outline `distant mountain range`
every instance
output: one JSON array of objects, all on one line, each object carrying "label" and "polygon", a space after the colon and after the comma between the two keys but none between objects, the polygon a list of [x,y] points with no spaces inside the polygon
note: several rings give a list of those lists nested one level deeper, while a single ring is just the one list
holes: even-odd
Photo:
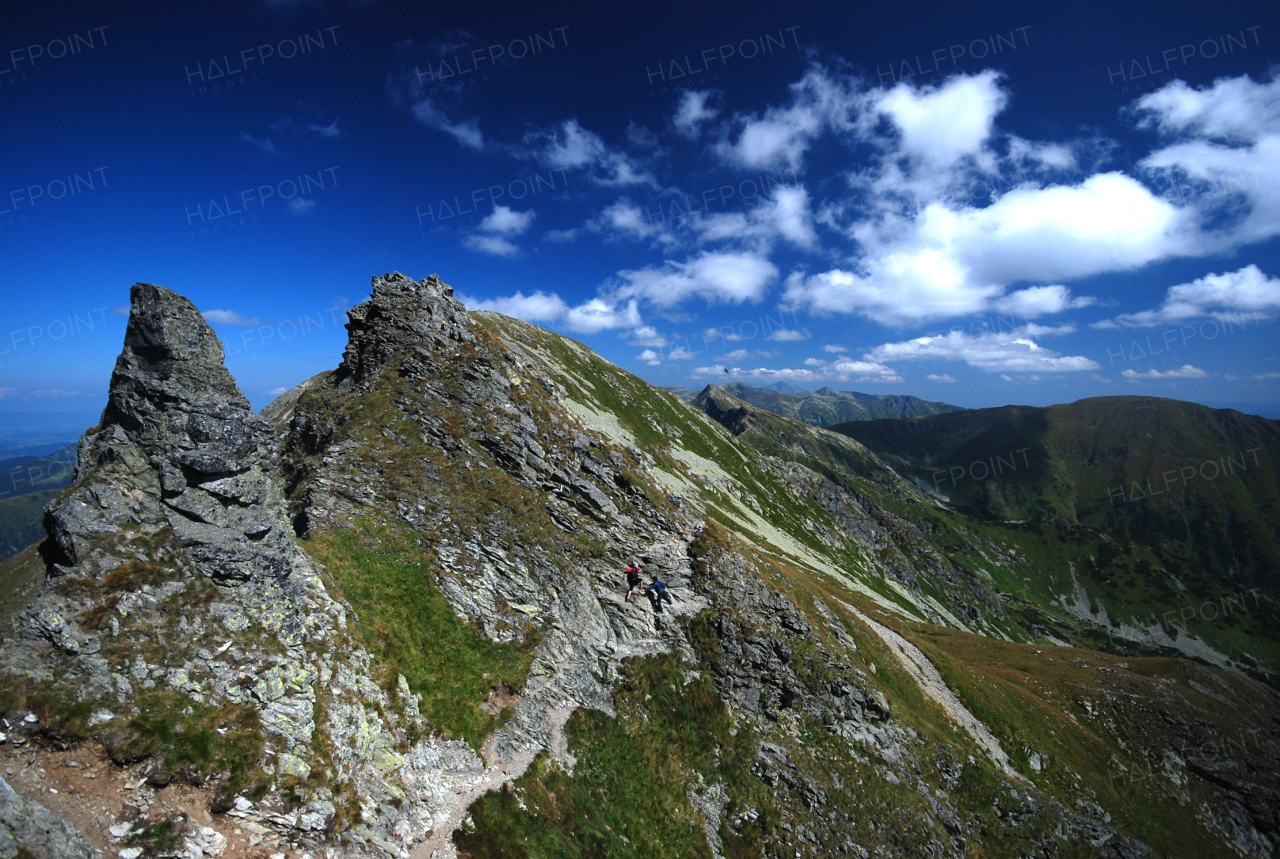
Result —
[{"label": "distant mountain range", "polygon": [[[963,407],[921,399],[910,395],[870,394],[853,391],[839,391],[827,386],[814,391],[807,391],[786,382],[779,382],[771,386],[760,387],[739,383],[729,383],[719,387],[741,400],[771,412],[793,418],[812,425],[827,428],[847,421],[866,421],[887,418],[902,418],[961,411]],[[699,393],[688,388],[668,387],[686,402],[693,402]]]},{"label": "distant mountain range", "polygon": [[[1111,605],[1113,618],[1121,606],[1135,607],[1159,602],[1152,589],[1167,591],[1165,600],[1184,599],[1200,608],[1253,592],[1253,601],[1275,599],[1280,567],[1280,421],[1170,399],[1124,396],[1093,398],[1047,407],[1010,406],[904,419],[836,424],[832,430],[860,441],[893,468],[966,514],[990,520],[1035,520],[1069,530],[1081,527],[1108,535],[1114,542],[1094,566],[1096,571],[1078,570],[1093,599]],[[1132,553],[1128,563],[1116,559],[1120,553]]]},{"label": "distant mountain range", "polygon": [[70,483],[77,459],[77,445],[72,442],[45,456],[25,455],[0,459],[0,560],[12,556],[45,535],[41,521],[44,506],[59,495],[61,488]]}]

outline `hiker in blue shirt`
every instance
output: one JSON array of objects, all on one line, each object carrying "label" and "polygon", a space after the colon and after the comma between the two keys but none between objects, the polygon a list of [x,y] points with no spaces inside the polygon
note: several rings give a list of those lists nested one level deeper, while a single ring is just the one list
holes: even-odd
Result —
[{"label": "hiker in blue shirt", "polygon": [[673,600],[664,582],[659,580],[655,580],[644,589],[644,593],[648,596],[653,606],[656,613],[662,613],[662,603],[664,599],[669,604],[673,604]]}]

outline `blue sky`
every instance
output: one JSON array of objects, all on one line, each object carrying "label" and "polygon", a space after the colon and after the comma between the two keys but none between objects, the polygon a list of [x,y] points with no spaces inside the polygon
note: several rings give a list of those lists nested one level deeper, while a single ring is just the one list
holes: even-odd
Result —
[{"label": "blue sky", "polygon": [[1051,403],[1119,393],[1168,396],[1280,415],[1280,17],[1274,3],[1176,4],[1102,3],[1051,7],[815,4],[565,4],[543,5],[274,2],[244,0],[189,9],[177,4],[9,4],[0,27],[0,280],[5,325],[0,333],[0,433],[47,427],[77,431],[96,420],[124,331],[129,285],[155,281],[190,296],[225,340],[229,368],[255,405],[340,360],[344,311],[367,296],[371,275],[397,270],[418,278],[436,271],[473,307],[497,309],[571,335],[651,382],[699,387],[715,379],[909,394],[971,406]]}]

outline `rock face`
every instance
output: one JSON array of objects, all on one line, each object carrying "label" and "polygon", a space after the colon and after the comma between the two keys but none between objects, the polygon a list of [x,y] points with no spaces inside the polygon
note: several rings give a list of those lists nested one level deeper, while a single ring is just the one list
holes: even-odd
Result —
[{"label": "rock face", "polygon": [[[412,708],[397,707],[372,680],[371,658],[345,637],[346,609],[329,597],[316,569],[294,540],[277,471],[276,429],[252,410],[223,365],[221,345],[191,302],[163,287],[140,283],[133,288],[130,322],[101,425],[82,439],[76,486],[46,512],[48,585],[26,610],[2,654],[9,673],[64,686],[71,696],[124,714],[102,726],[103,741],[115,748],[139,696],[162,690],[179,693],[198,705],[235,705],[255,714],[267,744],[259,767],[269,779],[324,771],[328,778],[301,786],[302,798],[286,801],[273,789],[257,802],[238,799],[237,814],[275,828],[293,844],[319,843],[337,814],[330,785],[345,784],[361,799],[354,854],[409,843],[433,829],[433,813],[448,814],[456,797],[478,780],[484,765],[464,743],[432,737],[410,746],[406,732],[430,733]],[[446,799],[444,812],[428,803],[403,804],[407,792]],[[164,785],[174,776],[159,764],[151,783]],[[325,760],[317,753],[317,736],[329,744]]]},{"label": "rock face", "polygon": [[75,829],[36,802],[17,795],[4,780],[0,778],[0,857],[16,857],[20,846],[36,859],[92,859],[94,852]]}]

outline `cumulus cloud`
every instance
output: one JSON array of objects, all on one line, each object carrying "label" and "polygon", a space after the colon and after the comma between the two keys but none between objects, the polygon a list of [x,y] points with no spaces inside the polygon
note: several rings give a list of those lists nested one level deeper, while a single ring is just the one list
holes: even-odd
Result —
[{"label": "cumulus cloud", "polygon": [[869,351],[866,356],[870,360],[883,362],[929,360],[961,361],[976,368],[991,372],[1069,372],[1099,369],[1099,364],[1083,356],[1062,356],[1039,345],[1022,331],[1002,332],[987,332],[973,336],[957,329],[942,335],[925,336],[910,340],[883,344]]},{"label": "cumulus cloud", "polygon": [[663,348],[669,344],[667,338],[662,335],[652,326],[640,326],[629,332],[626,341],[632,345]]},{"label": "cumulus cloud", "polygon": [[795,329],[779,328],[771,331],[766,337],[766,339],[777,342],[789,342],[802,341],[807,339],[811,336],[808,329]]},{"label": "cumulus cloud", "polygon": [[658,354],[650,348],[637,355],[637,360],[642,361],[651,366],[659,366],[662,362]]},{"label": "cumulus cloud", "polygon": [[876,101],[875,110],[890,119],[900,134],[900,152],[935,171],[949,169],[965,156],[980,156],[992,132],[996,115],[1004,108],[1007,98],[999,85],[1001,73],[988,70],[975,75],[953,75],[937,86],[916,87],[914,83],[900,82]]},{"label": "cumulus cloud", "polygon": [[870,360],[859,361],[846,358],[842,358],[834,362],[814,369],[802,368],[745,368],[722,365],[697,368],[694,372],[695,377],[717,374],[731,378],[762,382],[790,381],[795,382],[848,381],[871,382],[899,382],[903,379],[894,369]]},{"label": "cumulus cloud", "polygon": [[643,327],[636,301],[612,302],[599,298],[592,299],[572,307],[556,294],[537,291],[527,296],[520,290],[515,295],[490,299],[481,299],[459,294],[459,298],[469,309],[494,311],[535,323],[560,323],[573,332],[592,334],[611,329],[631,328],[636,330],[653,332],[652,328]]},{"label": "cumulus cloud", "polygon": [[[891,326],[983,312],[1004,295],[1007,283],[1075,278],[1104,272],[1137,268],[1184,247],[1185,220],[1172,204],[1159,198],[1134,179],[1119,173],[1096,174],[1077,186],[1025,187],[1014,189],[986,208],[951,208],[941,203],[930,203],[911,224],[889,231],[870,224],[856,230],[867,252],[858,271],[836,269],[806,278],[795,274],[788,279],[785,301],[817,313],[856,313]],[[1049,306],[1066,296],[1050,287],[1009,300],[1035,308]]]},{"label": "cumulus cloud", "polygon": [[1025,168],[1047,170],[1068,170],[1077,167],[1077,156],[1070,146],[1057,143],[1040,143],[1028,141],[1011,134],[1009,142],[1009,159],[1020,167]]},{"label": "cumulus cloud", "polygon": [[613,302],[600,298],[590,300],[568,310],[565,315],[564,320],[567,327],[574,331],[584,333],[597,333],[605,329],[635,328],[643,324],[636,300]]},{"label": "cumulus cloud", "polygon": [[530,322],[539,322],[554,321],[563,318],[569,307],[558,295],[545,293],[539,290],[527,296],[520,290],[511,296],[482,300],[460,295],[460,299],[470,310],[480,310],[493,311],[518,318]]},{"label": "cumulus cloud", "polygon": [[993,301],[992,306],[997,312],[1021,316],[1026,319],[1035,318],[1043,315],[1054,314],[1070,309],[1087,307],[1096,303],[1096,298],[1085,296],[1072,298],[1070,288],[1060,285],[1051,285],[1026,288],[1010,293]]},{"label": "cumulus cloud", "polygon": [[1269,82],[1257,82],[1246,76],[1219,79],[1209,86],[1194,89],[1177,80],[1139,99],[1132,108],[1141,126],[1158,132],[1173,141],[1142,160],[1139,166],[1170,182],[1170,194],[1186,200],[1202,219],[1200,240],[1205,254],[1280,235],[1280,82],[1273,74]]},{"label": "cumulus cloud", "polygon": [[729,240],[740,243],[750,243],[763,252],[767,251],[774,241],[780,238],[802,247],[811,248],[817,244],[808,192],[802,185],[778,185],[748,212],[728,212],[711,215],[695,214],[689,221],[689,225],[703,242],[711,242]]},{"label": "cumulus cloud", "polygon": [[465,238],[463,244],[469,249],[490,255],[510,258],[519,255],[519,248],[509,239],[519,236],[527,230],[536,215],[533,211],[517,212],[506,206],[497,205],[492,212],[482,220],[478,227],[479,233],[470,235]]},{"label": "cumulus cloud", "polygon": [[519,248],[507,239],[500,236],[475,234],[466,237],[463,242],[464,246],[471,250],[495,256],[511,258],[519,255]]},{"label": "cumulus cloud", "polygon": [[260,321],[259,317],[247,317],[235,311],[220,309],[212,309],[207,311],[202,311],[203,317],[212,324],[223,324],[244,327],[254,327],[259,325]]},{"label": "cumulus cloud", "polygon": [[496,205],[492,213],[483,219],[479,225],[480,230],[498,235],[511,236],[523,234],[533,221],[535,214],[532,210],[523,212],[515,211],[505,205]]},{"label": "cumulus cloud", "polygon": [[703,123],[716,117],[719,112],[716,108],[709,106],[708,101],[711,95],[709,91],[685,90],[677,105],[673,119],[673,124],[678,133],[689,138],[697,138]]},{"label": "cumulus cloud", "polygon": [[822,347],[823,351],[834,353],[843,353],[848,351],[848,349],[842,345],[832,344],[827,344]]},{"label": "cumulus cloud", "polygon": [[1119,316],[1098,324],[1094,327],[1151,327],[1164,324],[1172,324],[1195,318],[1209,317],[1236,322],[1242,321],[1246,314],[1258,314],[1265,318],[1270,318],[1280,311],[1280,278],[1269,277],[1253,263],[1236,271],[1207,275],[1191,282],[1174,286],[1168,289],[1165,300],[1159,308]]},{"label": "cumulus cloud", "polygon": [[928,374],[925,378],[931,381],[942,383],[952,383],[957,382],[955,378],[948,374]]},{"label": "cumulus cloud", "polygon": [[733,118],[731,130],[717,144],[716,151],[724,162],[733,166],[748,169],[768,169],[799,166],[805,153],[824,128],[848,129],[851,113],[859,99],[850,82],[836,79],[817,69],[806,72],[801,80],[790,86],[790,104],[783,107],[769,107],[762,116],[738,114]]},{"label": "cumulus cloud", "polygon": [[464,146],[478,151],[484,149],[484,137],[479,128],[478,119],[473,118],[457,122],[450,120],[431,98],[424,97],[413,106],[413,114],[418,121],[431,128],[447,133]]},{"label": "cumulus cloud", "polygon": [[1181,367],[1173,370],[1163,371],[1152,369],[1144,373],[1140,373],[1131,369],[1121,372],[1122,377],[1130,381],[1140,381],[1146,379],[1154,380],[1165,379],[1200,379],[1208,377],[1209,373],[1190,364],[1186,364]]},{"label": "cumulus cloud", "polygon": [[590,180],[598,185],[610,187],[645,184],[656,185],[650,173],[624,153],[609,148],[600,136],[582,127],[576,119],[570,119],[553,128],[531,131],[524,136],[524,148],[516,154],[532,158],[553,169],[571,169],[584,171]]},{"label": "cumulus cloud", "polygon": [[776,267],[763,256],[749,252],[711,252],[707,251],[684,262],[668,261],[661,265],[619,272],[612,289],[621,299],[641,299],[659,307],[671,307],[693,297],[699,297],[710,303],[727,303],[758,302],[778,273]]}]

